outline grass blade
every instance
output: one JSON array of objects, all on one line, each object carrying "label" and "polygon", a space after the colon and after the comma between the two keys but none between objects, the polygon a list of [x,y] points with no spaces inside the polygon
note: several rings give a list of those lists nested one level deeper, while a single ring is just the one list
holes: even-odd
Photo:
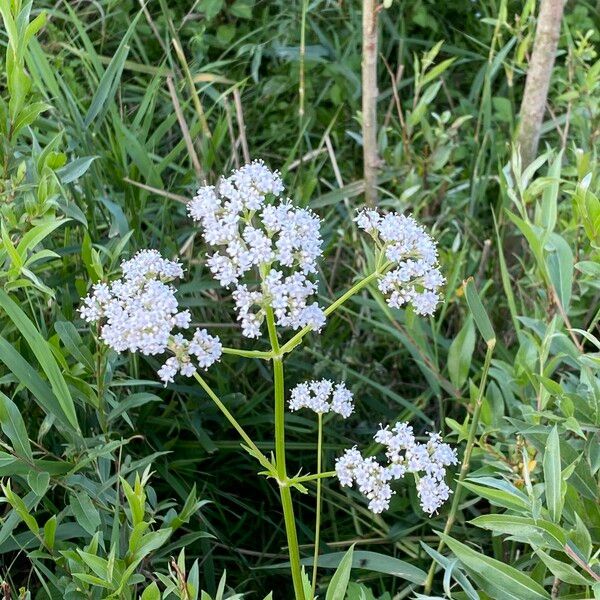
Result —
[{"label": "grass blade", "polygon": [[48,342],[44,339],[30,320],[14,301],[4,291],[0,289],[0,305],[17,328],[30,347],[49,381],[55,396],[59,403],[63,414],[69,423],[75,430],[79,431],[79,427],[72,397],[63,376],[49,347]]}]

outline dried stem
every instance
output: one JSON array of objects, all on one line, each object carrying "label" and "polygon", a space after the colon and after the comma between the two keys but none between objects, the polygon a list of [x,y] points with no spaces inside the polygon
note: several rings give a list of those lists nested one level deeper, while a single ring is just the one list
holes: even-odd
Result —
[{"label": "dried stem", "polygon": [[190,132],[184,117],[174,84],[171,76],[167,76],[166,81],[175,111],[191,161],[198,180],[203,181],[205,176],[191,138]]},{"label": "dried stem", "polygon": [[557,49],[564,6],[563,0],[541,0],[534,44],[527,74],[520,112],[520,122],[518,138],[518,144],[521,150],[523,167],[528,166],[536,156],[546,104],[548,91]]},{"label": "dried stem", "polygon": [[377,204],[377,172],[379,165],[377,142],[377,100],[378,96],[377,77],[377,5],[376,0],[363,0],[363,11],[362,20],[363,28],[362,51],[362,126],[363,148],[363,167],[365,187],[365,202],[372,207]]},{"label": "dried stem", "polygon": [[233,94],[236,111],[236,115],[238,123],[239,133],[243,156],[244,161],[246,164],[250,163],[250,154],[246,135],[246,131],[243,110],[239,89],[236,86],[233,90]]}]

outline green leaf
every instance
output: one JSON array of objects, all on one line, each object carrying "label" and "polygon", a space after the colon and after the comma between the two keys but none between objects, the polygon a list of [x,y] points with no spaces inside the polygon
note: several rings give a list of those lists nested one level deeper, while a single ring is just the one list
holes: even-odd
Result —
[{"label": "green leaf", "polygon": [[552,179],[551,183],[546,186],[543,191],[540,215],[540,225],[549,233],[553,231],[555,227],[557,218],[557,212],[558,198],[563,150],[560,150],[549,168],[547,176]]},{"label": "green leaf", "polygon": [[70,507],[77,523],[79,523],[83,529],[91,535],[94,535],[100,526],[101,520],[99,512],[92,502],[88,494],[84,492],[77,492],[70,495]]},{"label": "green leaf", "polygon": [[3,219],[0,229],[3,245],[11,260],[13,267],[18,273],[23,265],[23,257],[19,253],[13,244],[11,240],[4,221]]},{"label": "green leaf", "polygon": [[[422,570],[415,566],[397,558],[374,552],[368,551],[353,551],[352,567],[394,576],[419,584],[423,583],[426,577],[426,573]],[[348,554],[343,552],[335,552],[318,556],[317,564],[319,568],[334,568],[338,567],[343,559]],[[301,561],[303,565],[312,566],[313,562],[312,558],[306,558]]]},{"label": "green leaf", "polygon": [[435,66],[423,77],[421,81],[421,85],[424,86],[431,81],[439,76],[450,67],[457,57],[452,57],[441,62]]},{"label": "green leaf", "polygon": [[122,72],[130,49],[127,45],[141,14],[141,10],[132,21],[129,27],[121,39],[120,43],[103,75],[102,76],[84,119],[84,126],[89,127],[99,114],[105,112],[113,98],[119,83]]},{"label": "green leaf", "polygon": [[44,542],[47,547],[51,550],[53,550],[55,542],[56,531],[57,527],[57,520],[56,515],[51,516],[44,526]]},{"label": "green leaf", "polygon": [[478,329],[484,340],[488,344],[495,343],[496,337],[492,324],[482,303],[478,292],[472,278],[469,278],[463,285],[467,303],[472,314]]},{"label": "green leaf", "polygon": [[51,106],[43,102],[36,102],[24,107],[19,113],[13,126],[13,137],[22,129],[34,123],[41,113],[49,109]]},{"label": "green leaf", "polygon": [[39,533],[39,525],[24,501],[16,494],[11,489],[10,480],[5,484],[0,484],[2,490],[8,502],[15,511],[18,516],[27,526],[33,534],[37,536]]},{"label": "green leaf", "polygon": [[90,156],[88,157],[84,157],[78,158],[56,171],[56,174],[61,182],[61,183],[66,184],[73,182],[86,173],[94,160],[99,157],[95,156]]},{"label": "green leaf", "polygon": [[460,389],[467,379],[475,345],[475,332],[473,319],[470,315],[465,321],[463,326],[449,348],[447,363],[451,382],[456,388]]},{"label": "green leaf", "polygon": [[552,233],[545,247],[547,254],[546,261],[548,274],[561,304],[565,312],[568,312],[572,293],[572,289],[574,269],[574,257],[573,252],[568,242],[560,235]]},{"label": "green leaf", "polygon": [[95,368],[93,357],[89,349],[85,346],[81,337],[72,323],[65,321],[59,321],[54,324],[54,328],[65,347],[69,351],[73,357],[93,372]]},{"label": "green leaf", "polygon": [[462,569],[456,567],[457,559],[451,556],[447,558],[421,541],[420,544],[433,560],[442,566],[445,572],[444,583],[449,582],[450,576],[461,586],[466,595],[469,600],[480,600],[479,596],[469,580],[462,570]]},{"label": "green leaf", "polygon": [[474,525],[494,532],[512,536],[516,540],[540,547],[549,547],[555,550],[562,551],[566,542],[566,533],[557,525],[548,521],[526,517],[501,514],[491,514],[477,517],[471,521]]},{"label": "green leaf", "polygon": [[344,600],[350,577],[353,559],[354,545],[352,545],[344,555],[328,586],[325,600]]},{"label": "green leaf", "polygon": [[555,425],[548,437],[545,448],[543,459],[543,467],[546,504],[552,520],[556,523],[560,523],[564,501],[561,462],[559,437],[557,428]]},{"label": "green leaf", "polygon": [[441,81],[439,81],[426,88],[426,89],[413,111],[408,114],[407,123],[409,130],[411,130],[423,119],[425,115],[430,109],[432,101],[433,101],[442,85]]},{"label": "green leaf", "polygon": [[21,309],[4,291],[0,289],[0,304],[26,341],[39,362],[49,381],[55,396],[59,403],[64,415],[73,428],[79,431],[79,427],[73,401],[66,383],[46,340],[42,337],[33,324]]},{"label": "green leaf", "polygon": [[544,259],[542,243],[541,240],[543,236],[543,230],[539,227],[531,225],[509,211],[506,212],[511,221],[517,226],[528,242],[529,246],[535,257],[538,267],[541,271],[544,278],[547,279],[546,264]]},{"label": "green leaf", "polygon": [[581,574],[571,565],[558,560],[552,557],[541,550],[537,550],[536,553],[542,560],[555,577],[568,584],[589,586],[594,582],[592,581]]},{"label": "green leaf", "polygon": [[550,598],[549,594],[535,581],[525,573],[507,564],[487,556],[482,552],[474,549],[444,534],[439,534],[441,538],[452,551],[468,571],[472,572],[479,576],[481,585],[485,592],[493,598],[502,598],[502,600],[546,600]]},{"label": "green leaf", "polygon": [[15,452],[18,456],[27,460],[31,463],[33,459],[32,451],[24,421],[16,405],[6,396],[0,392],[0,426],[4,434],[8,437]]},{"label": "green leaf", "polygon": [[135,549],[135,560],[141,560],[152,552],[163,546],[169,538],[172,532],[173,531],[169,528],[148,533],[141,538],[139,546]]},{"label": "green leaf", "polygon": [[157,584],[154,581],[150,586],[146,587],[141,596],[140,600],[161,600],[161,594]]},{"label": "green leaf", "polygon": [[109,576],[109,564],[107,560],[103,558],[77,548],[77,552],[83,560],[86,565],[100,578],[108,583],[112,580]]},{"label": "green leaf", "polygon": [[58,419],[66,428],[71,429],[70,424],[66,418],[52,390],[45,380],[38,375],[37,370],[24,359],[11,343],[0,336],[0,359],[10,370],[21,384],[31,391],[36,401],[49,417]]},{"label": "green leaf", "polygon": [[27,482],[32,490],[38,497],[42,497],[46,492],[49,486],[50,476],[48,472],[42,472],[30,471],[27,475]]},{"label": "green leaf", "polygon": [[69,219],[53,219],[50,221],[45,223],[41,223],[35,226],[24,234],[17,246],[17,250],[21,256],[25,256],[27,252],[31,251],[56,229],[69,221]]}]

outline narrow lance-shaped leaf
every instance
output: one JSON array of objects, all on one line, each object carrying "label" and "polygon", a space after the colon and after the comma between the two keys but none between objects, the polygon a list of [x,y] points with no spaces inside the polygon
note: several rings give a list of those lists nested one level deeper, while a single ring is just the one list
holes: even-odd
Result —
[{"label": "narrow lance-shaped leaf", "polygon": [[111,61],[101,78],[84,120],[84,124],[87,128],[100,113],[104,113],[107,109],[117,88],[129,51],[129,47],[127,45],[141,14],[141,10],[131,23],[128,29],[121,39],[119,46],[115,52]]},{"label": "narrow lance-shaped leaf", "polygon": [[354,544],[349,549],[340,563],[331,580],[327,589],[326,600],[344,600],[349,581],[353,558]]},{"label": "narrow lance-shaped leaf", "polygon": [[483,588],[491,597],[506,600],[546,600],[551,598],[544,588],[525,573],[511,566],[490,557],[446,535],[439,535],[468,571],[476,575]]},{"label": "narrow lance-shaped leaf", "polygon": [[548,177],[553,180],[544,188],[542,196],[542,201],[540,213],[540,225],[543,226],[547,234],[553,231],[555,227],[557,218],[557,209],[559,188],[563,150],[560,150],[548,170]]},{"label": "narrow lance-shaped leaf", "polygon": [[544,452],[543,461],[544,483],[545,488],[546,504],[552,520],[556,523],[560,522],[563,506],[561,461],[560,450],[560,445],[558,431],[555,425],[548,436]]},{"label": "narrow lance-shaped leaf", "polygon": [[474,319],[476,325],[487,345],[495,344],[496,339],[496,335],[488,315],[483,305],[476,287],[472,278],[469,278],[463,285],[466,300]]},{"label": "narrow lance-shaped leaf", "polygon": [[457,336],[452,343],[448,352],[448,372],[452,383],[456,388],[460,388],[465,382],[468,376],[475,344],[475,333],[473,324],[473,320],[469,315]]},{"label": "narrow lance-shaped leaf", "polygon": [[21,457],[33,462],[33,457],[31,448],[24,421],[17,407],[13,401],[4,394],[0,392],[0,426],[3,432],[8,438],[17,456]]}]

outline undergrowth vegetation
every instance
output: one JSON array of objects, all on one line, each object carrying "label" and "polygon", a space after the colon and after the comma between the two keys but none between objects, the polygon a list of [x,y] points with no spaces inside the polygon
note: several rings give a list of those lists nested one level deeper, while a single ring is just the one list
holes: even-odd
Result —
[{"label": "undergrowth vegetation", "polygon": [[[600,598],[600,176],[597,165],[600,113],[599,6],[591,1],[566,2],[537,158],[525,162],[515,141],[523,88],[536,30],[537,3],[505,0],[385,2],[378,7],[377,208],[381,215],[411,214],[435,241],[443,283],[435,312],[411,296],[395,302],[379,280],[390,267],[385,237],[355,218],[365,203],[361,94],[362,10],[360,2],[219,0],[57,2],[0,0],[4,70],[0,82],[0,596],[10,598],[125,599],[324,598],[328,600]],[[213,279],[210,241],[187,207],[199,188],[212,186],[257,158],[279,173],[296,214],[319,215],[321,248],[307,289],[326,315],[261,312],[258,324],[236,320],[239,292]],[[112,344],[103,333],[103,317],[83,319],[79,308],[98,285],[118,281],[142,249],[154,249],[184,267],[172,295],[201,337],[220,360],[192,378],[174,374],[156,352]],[[376,511],[358,486],[342,486],[332,471],[345,450],[357,445],[366,461],[383,456],[390,440],[382,426],[410,422],[413,447],[445,447],[447,502],[423,504],[423,482],[395,481]],[[302,385],[312,381],[343,382],[354,398],[350,415],[345,393],[323,387],[321,410]],[[265,293],[268,270],[245,282]],[[199,349],[177,359],[206,359]]]}]

